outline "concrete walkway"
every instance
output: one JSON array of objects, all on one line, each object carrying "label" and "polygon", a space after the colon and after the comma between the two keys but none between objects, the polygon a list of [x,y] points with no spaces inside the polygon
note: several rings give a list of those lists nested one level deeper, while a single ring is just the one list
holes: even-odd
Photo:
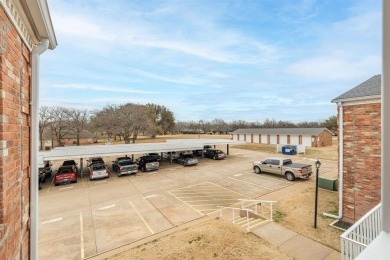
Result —
[{"label": "concrete walkway", "polygon": [[311,260],[340,260],[340,253],[315,241],[303,236],[296,233],[273,222],[270,222],[266,224],[251,230],[252,233],[269,242],[283,251],[297,259],[304,260],[310,259]]}]

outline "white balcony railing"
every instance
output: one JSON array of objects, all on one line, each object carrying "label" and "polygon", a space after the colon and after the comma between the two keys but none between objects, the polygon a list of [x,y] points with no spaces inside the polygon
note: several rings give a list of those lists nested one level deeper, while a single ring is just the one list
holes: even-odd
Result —
[{"label": "white balcony railing", "polygon": [[341,235],[341,260],[347,260],[354,259],[375,239],[380,233],[382,229],[381,226],[382,215],[381,214],[381,204],[379,204],[367,213],[352,226]]}]

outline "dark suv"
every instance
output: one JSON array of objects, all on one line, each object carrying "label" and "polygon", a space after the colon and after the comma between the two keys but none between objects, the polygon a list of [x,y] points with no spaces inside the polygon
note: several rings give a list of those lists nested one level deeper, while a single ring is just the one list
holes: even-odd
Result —
[{"label": "dark suv", "polygon": [[147,171],[158,170],[159,166],[159,162],[155,156],[142,156],[137,159],[136,162],[138,164],[138,168],[143,172]]},{"label": "dark suv", "polygon": [[203,154],[207,151],[206,150],[214,148],[210,145],[204,145],[204,146],[203,150],[194,150],[193,153],[195,156],[202,156],[202,152]]}]

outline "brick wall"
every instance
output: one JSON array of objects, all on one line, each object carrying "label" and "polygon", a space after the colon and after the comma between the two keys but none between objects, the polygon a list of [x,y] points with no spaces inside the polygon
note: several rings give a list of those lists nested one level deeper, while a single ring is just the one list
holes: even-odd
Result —
[{"label": "brick wall", "polygon": [[30,196],[29,189],[29,171],[30,162],[29,145],[30,141],[29,112],[31,68],[30,63],[30,53],[2,8],[0,7],[0,121],[0,259],[28,259],[29,251],[29,227],[28,229]]},{"label": "brick wall", "polygon": [[[317,136],[313,136],[314,140],[312,143],[312,147],[318,147],[331,146],[332,144],[332,136],[329,132],[325,131],[323,131]],[[319,136],[319,141],[318,139]]]},{"label": "brick wall", "polygon": [[348,222],[353,223],[360,219],[363,215],[380,202],[381,190],[381,115],[381,107],[380,103],[369,104],[353,105],[343,107],[344,133],[344,145],[343,149],[344,163],[343,173],[344,177],[343,200],[343,220]]}]

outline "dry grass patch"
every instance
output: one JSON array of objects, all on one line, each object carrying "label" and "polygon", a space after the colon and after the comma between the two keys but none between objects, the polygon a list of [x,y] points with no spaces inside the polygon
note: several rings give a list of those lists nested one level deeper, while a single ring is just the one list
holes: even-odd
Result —
[{"label": "dry grass patch", "polygon": [[250,260],[255,259],[294,259],[266,241],[251,233],[246,233],[239,227],[220,219],[214,219],[205,223],[189,228],[180,231],[121,253],[114,256],[108,259],[203,259],[246,259]]},{"label": "dry grass patch", "polygon": [[321,214],[325,212],[333,214],[337,214],[338,205],[337,200],[338,193],[329,191],[323,189],[319,189],[318,200],[317,228],[312,227],[314,226],[315,187],[310,187],[288,199],[282,200],[275,204],[275,211],[273,215],[275,222],[302,235],[334,249],[340,252],[340,236],[343,232],[328,225],[335,220],[324,216]]}]

